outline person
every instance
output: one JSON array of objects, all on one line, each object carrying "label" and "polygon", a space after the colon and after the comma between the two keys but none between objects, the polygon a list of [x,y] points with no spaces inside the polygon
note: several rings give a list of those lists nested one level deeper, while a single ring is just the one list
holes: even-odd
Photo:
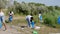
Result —
[{"label": "person", "polygon": [[9,14],[9,22],[12,22],[14,13],[12,12],[14,11],[10,11]]},{"label": "person", "polygon": [[35,26],[34,23],[35,25],[34,20],[32,16],[30,21],[31,23],[31,28],[33,28],[34,30]]},{"label": "person", "polygon": [[28,27],[31,27],[30,21],[31,19],[32,16],[33,18],[32,13],[31,15],[28,15],[27,14],[26,19],[28,23]]},{"label": "person", "polygon": [[41,12],[39,12],[39,19],[41,15]]},{"label": "person", "polygon": [[5,16],[3,10],[2,12],[2,8],[0,8],[0,17],[1,23],[4,25],[5,29],[6,31],[7,29],[5,21]]},{"label": "person", "polygon": [[42,21],[42,15],[40,11],[39,13],[39,19],[41,23]]}]

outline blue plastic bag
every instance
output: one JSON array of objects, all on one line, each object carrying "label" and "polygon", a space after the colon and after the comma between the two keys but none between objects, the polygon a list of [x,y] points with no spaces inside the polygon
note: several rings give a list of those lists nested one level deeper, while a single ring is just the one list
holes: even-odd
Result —
[{"label": "blue plastic bag", "polygon": [[2,27],[2,23],[0,21],[0,29]]},{"label": "blue plastic bag", "polygon": [[11,15],[9,18],[9,22],[12,22],[13,19]]},{"label": "blue plastic bag", "polygon": [[0,29],[2,26],[2,18],[0,16]]},{"label": "blue plastic bag", "polygon": [[58,20],[58,24],[60,24],[60,17],[59,15],[57,22]]},{"label": "blue plastic bag", "polygon": [[31,23],[31,27],[34,28],[35,27],[34,22],[33,20]]},{"label": "blue plastic bag", "polygon": [[42,16],[40,16],[40,20],[42,20]]}]

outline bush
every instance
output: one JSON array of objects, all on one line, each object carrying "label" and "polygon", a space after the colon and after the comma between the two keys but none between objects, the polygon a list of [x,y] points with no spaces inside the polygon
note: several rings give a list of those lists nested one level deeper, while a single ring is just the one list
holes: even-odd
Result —
[{"label": "bush", "polygon": [[51,24],[51,19],[47,18],[44,19],[44,24],[52,25]]},{"label": "bush", "polygon": [[51,26],[55,28],[57,23],[57,18],[55,16],[49,15],[50,16],[46,15],[49,17],[44,18],[44,24],[49,25],[47,26]]},{"label": "bush", "polygon": [[4,21],[7,23],[9,23],[9,21],[7,20]]}]

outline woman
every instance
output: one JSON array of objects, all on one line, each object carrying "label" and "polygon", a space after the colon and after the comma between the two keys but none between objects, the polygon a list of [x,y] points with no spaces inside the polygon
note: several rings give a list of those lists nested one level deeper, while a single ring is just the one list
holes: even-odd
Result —
[{"label": "woman", "polygon": [[2,12],[2,8],[0,8],[0,19],[2,24],[4,25],[6,31],[7,28],[5,22],[5,17],[4,19],[5,16],[3,10]]}]

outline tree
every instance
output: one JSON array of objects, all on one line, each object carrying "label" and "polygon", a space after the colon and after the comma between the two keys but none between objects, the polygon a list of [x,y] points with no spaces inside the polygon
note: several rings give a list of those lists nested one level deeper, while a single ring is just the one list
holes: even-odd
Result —
[{"label": "tree", "polygon": [[1,8],[5,8],[7,3],[7,0],[0,0],[0,6]]},{"label": "tree", "polygon": [[13,5],[13,0],[0,0],[0,6],[1,8],[5,8],[11,5],[12,3]]},{"label": "tree", "polygon": [[60,7],[59,6],[55,6],[56,11],[57,10],[60,10]]},{"label": "tree", "polygon": [[48,10],[53,11],[53,6],[50,6],[49,5]]}]

